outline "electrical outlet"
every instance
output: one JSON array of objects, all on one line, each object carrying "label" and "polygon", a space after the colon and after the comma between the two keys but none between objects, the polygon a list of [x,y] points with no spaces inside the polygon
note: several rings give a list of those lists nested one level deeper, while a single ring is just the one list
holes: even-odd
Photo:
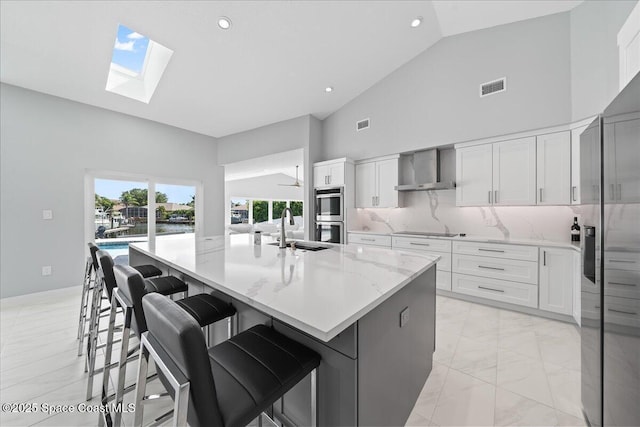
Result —
[{"label": "electrical outlet", "polygon": [[410,311],[409,307],[406,307],[405,309],[400,312],[400,326],[401,328],[407,324],[409,320],[410,315]]},{"label": "electrical outlet", "polygon": [[42,219],[45,220],[51,220],[53,219],[53,215],[52,210],[43,210],[42,213]]},{"label": "electrical outlet", "polygon": [[42,269],[42,276],[50,276],[52,273],[52,267],[50,266],[43,266]]}]

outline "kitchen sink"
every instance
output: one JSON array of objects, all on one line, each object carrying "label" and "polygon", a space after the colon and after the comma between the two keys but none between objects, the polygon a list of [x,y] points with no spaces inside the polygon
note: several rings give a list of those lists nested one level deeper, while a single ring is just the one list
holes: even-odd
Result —
[{"label": "kitchen sink", "polygon": [[[323,246],[311,243],[303,242],[296,241],[295,244],[296,249],[298,249],[310,251],[319,251],[331,248],[327,246]],[[268,245],[272,245],[275,246],[279,245],[279,242],[275,242],[273,243],[268,243]],[[291,242],[287,242],[286,244],[288,248],[289,247],[291,246]]]}]

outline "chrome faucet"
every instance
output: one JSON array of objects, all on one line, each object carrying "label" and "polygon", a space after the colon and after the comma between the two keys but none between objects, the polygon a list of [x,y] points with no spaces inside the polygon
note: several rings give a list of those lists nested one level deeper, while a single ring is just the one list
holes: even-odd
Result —
[{"label": "chrome faucet", "polygon": [[289,214],[290,220],[290,225],[294,225],[295,223],[293,218],[293,214],[290,208],[286,207],[283,211],[281,217],[281,224],[280,241],[279,248],[283,249],[287,247],[286,243],[285,230],[285,218],[288,210]]}]

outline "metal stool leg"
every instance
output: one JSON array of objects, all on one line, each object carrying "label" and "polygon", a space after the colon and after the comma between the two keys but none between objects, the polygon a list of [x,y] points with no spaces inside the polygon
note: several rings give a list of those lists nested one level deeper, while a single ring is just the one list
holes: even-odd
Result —
[{"label": "metal stool leg", "polygon": [[[116,408],[119,408],[124,398],[124,389],[126,373],[130,333],[130,329],[133,311],[131,307],[125,307],[125,319],[122,339],[120,356],[118,364],[118,379],[115,392],[116,394],[114,403]],[[121,411],[116,410],[114,420],[114,425],[120,427],[122,415]],[[145,374],[145,383],[146,381],[146,372]]]},{"label": "metal stool leg", "polygon": [[149,352],[141,340],[139,359],[138,372],[135,400],[135,407],[134,426],[142,426],[143,418],[143,399],[146,393],[146,388],[148,369]]},{"label": "metal stool leg", "polygon": [[92,280],[93,270],[93,266],[92,261],[90,257],[88,257],[86,263],[83,283],[78,325],[78,332],[77,337],[79,340],[82,335],[83,331],[83,324],[86,320],[86,312],[88,300],[88,295]]},{"label": "metal stool leg", "polygon": [[[101,397],[101,402],[104,407],[107,407],[108,403],[108,396],[111,362],[111,355],[112,353],[115,325],[116,314],[118,305],[115,293],[114,291],[111,303],[111,306],[107,336],[103,374],[103,383]],[[104,424],[104,420],[103,416],[99,416],[99,426],[102,427]],[[111,418],[109,412],[105,413],[105,417]]]}]

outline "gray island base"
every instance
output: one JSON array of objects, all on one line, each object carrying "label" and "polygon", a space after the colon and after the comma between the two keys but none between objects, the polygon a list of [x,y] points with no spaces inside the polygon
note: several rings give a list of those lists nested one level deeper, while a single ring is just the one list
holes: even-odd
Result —
[{"label": "gray island base", "polygon": [[[392,288],[361,316],[349,324],[328,340],[320,332],[305,330],[307,325],[294,322],[283,306],[272,309],[261,303],[256,295],[239,294],[232,283],[238,256],[238,250],[254,251],[250,246],[240,249],[227,237],[224,242],[219,241],[215,249],[202,250],[200,245],[183,245],[179,255],[168,249],[172,245],[170,241],[156,244],[152,251],[146,243],[130,244],[130,265],[154,264],[165,272],[183,278],[189,285],[189,294],[208,292],[232,302],[238,311],[238,330],[245,330],[257,324],[265,324],[318,352],[323,359],[317,373],[318,389],[317,399],[319,426],[401,426],[405,424],[432,369],[432,357],[435,346],[435,278],[437,257],[425,259],[419,267],[406,265],[406,258],[400,261],[401,270],[415,269],[409,280],[399,286],[388,285]],[[384,249],[368,249],[340,245],[325,251],[298,254],[295,267],[301,274],[287,285],[306,286],[311,279],[319,280],[317,267],[326,261],[335,262],[331,257],[343,258],[343,266],[351,261],[380,263],[391,251]],[[310,412],[311,380],[307,377],[273,406],[271,414],[286,424],[302,426],[310,425]],[[248,258],[244,269],[254,269],[264,283],[264,265],[277,269],[277,278],[281,278],[278,248],[262,246],[260,258],[272,256],[276,262],[252,266]],[[211,344],[227,339],[227,323],[211,328]],[[318,310],[334,314],[323,295],[313,295],[318,298]],[[194,248],[194,257],[185,257],[184,248]],[[353,266],[346,266],[349,271],[353,274]],[[351,257],[352,250],[359,256]],[[300,305],[313,303],[307,300]],[[217,272],[212,274],[214,265]]]}]

